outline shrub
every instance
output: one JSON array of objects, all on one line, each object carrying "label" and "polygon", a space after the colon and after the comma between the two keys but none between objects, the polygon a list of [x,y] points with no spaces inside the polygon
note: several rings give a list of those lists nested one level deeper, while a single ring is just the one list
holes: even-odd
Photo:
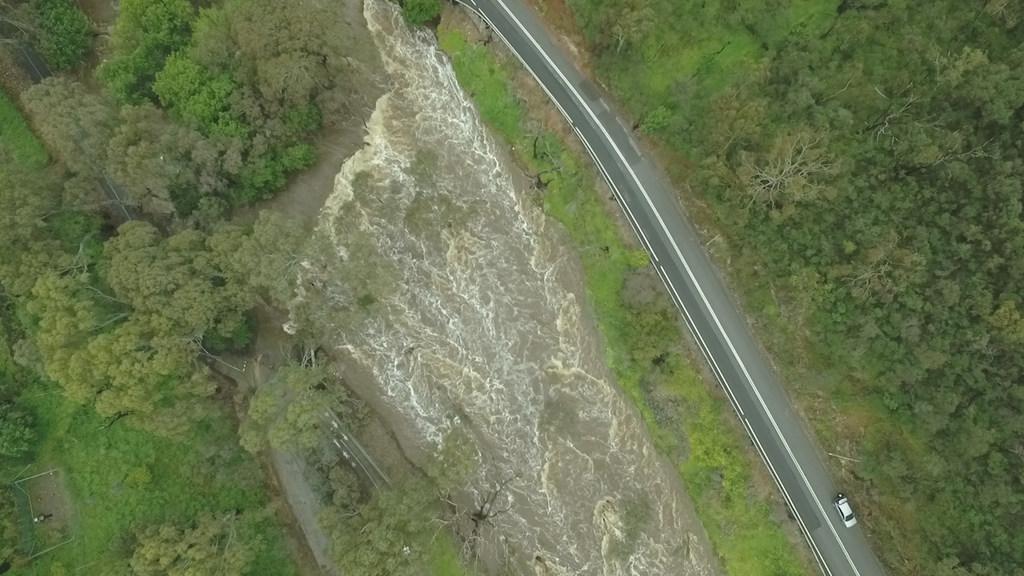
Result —
[{"label": "shrub", "polygon": [[403,13],[406,21],[413,25],[424,25],[435,20],[440,17],[441,7],[440,0],[406,0],[402,3]]},{"label": "shrub", "polygon": [[91,43],[91,26],[86,16],[72,0],[33,0],[32,7],[39,27],[38,47],[50,65],[57,70],[71,69],[81,63],[88,51]]}]

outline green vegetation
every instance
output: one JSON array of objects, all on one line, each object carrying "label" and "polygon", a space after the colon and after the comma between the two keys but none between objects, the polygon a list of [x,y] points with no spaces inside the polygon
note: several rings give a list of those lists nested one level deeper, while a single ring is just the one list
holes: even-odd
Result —
[{"label": "green vegetation", "polygon": [[[460,84],[473,94],[484,120],[517,149],[517,158],[529,173],[537,174],[536,183],[547,213],[562,223],[580,255],[585,270],[588,294],[606,342],[606,353],[620,385],[639,408],[660,450],[676,462],[716,549],[730,573],[746,575],[801,574],[808,570],[775,521],[768,497],[757,490],[752,470],[758,467],[724,399],[712,392],[687,362],[677,317],[650,266],[645,254],[629,246],[620,227],[596,191],[597,183],[584,157],[568,148],[559,136],[540,127],[527,114],[512,88],[513,65],[498,61],[486,47],[469,43],[457,30],[440,31],[441,46],[451,56]],[[643,502],[626,505],[630,521],[643,521]]]},{"label": "green vegetation", "polygon": [[174,525],[153,526],[141,531],[137,536],[138,541],[130,563],[133,573],[139,576],[234,576],[246,573],[257,555],[254,546],[258,541],[253,538],[252,519],[232,513],[216,517],[204,511],[194,525],[182,528]]},{"label": "green vegetation", "polygon": [[[240,427],[236,427],[234,403],[246,403],[224,355],[248,356],[258,307],[284,307],[292,300],[309,233],[278,214],[232,216],[232,209],[274,193],[290,175],[316,159],[309,141],[327,118],[347,116],[345,29],[334,5],[314,1],[228,0],[204,4],[173,0],[124,0],[104,66],[96,72],[102,86],[57,75],[18,95],[46,147],[33,136],[14,104],[0,97],[0,240],[8,254],[0,262],[0,472],[11,479],[55,467],[60,472],[0,493],[0,565],[11,562],[12,574],[293,575],[296,569],[266,489],[263,471],[251,453],[272,447],[292,452],[325,474],[307,480],[322,483],[338,563],[361,573],[464,575],[455,534],[438,523],[448,521],[438,480],[410,470],[388,490],[370,492],[325,437],[323,411],[329,405],[349,426],[358,427],[366,414],[317,361],[312,343],[301,364],[287,365],[256,391]],[[77,32],[59,0],[39,0],[32,5],[51,14],[50,27],[68,32],[53,48],[71,65]],[[32,490],[45,491],[52,520],[33,524],[27,502]],[[53,544],[61,545],[39,557],[30,556]],[[359,300],[371,307],[373,296],[366,291]]]},{"label": "green vegetation", "polygon": [[[187,258],[196,246],[187,237],[159,240],[152,226],[135,221],[103,249],[93,217],[78,223],[66,214],[82,213],[63,203],[61,180],[48,165],[45,153],[7,98],[1,95],[0,156],[6,160],[0,202],[5,241],[15,258],[5,258],[0,269],[0,435],[3,439],[0,468],[8,479],[24,474],[28,462],[60,466],[73,502],[62,514],[76,540],[33,562],[34,574],[56,573],[71,566],[87,566],[90,574],[125,573],[131,556],[142,557],[155,543],[135,547],[163,524],[190,525],[201,511],[219,516],[242,514],[248,519],[234,538],[232,546],[247,551],[245,556],[276,575],[293,573],[281,530],[268,512],[259,466],[238,447],[231,418],[212,403],[169,407],[166,394],[186,388],[157,381],[153,390],[142,389],[165,369],[138,370],[162,355],[144,356],[161,345],[159,336],[140,346],[125,326],[147,324],[147,338],[186,318],[225,320],[220,297],[207,294],[209,272],[196,273],[193,267],[208,265],[208,257]],[[100,355],[61,366],[60,355],[95,346],[122,331],[127,348],[144,355],[135,362],[115,362],[120,354],[102,360]],[[5,507],[1,561],[25,562],[17,550],[18,531],[8,489],[0,503]],[[96,410],[69,400],[75,386],[99,377],[90,364],[101,366],[110,379],[95,398]],[[153,427],[169,432],[162,424],[193,408],[211,417],[174,430],[181,441],[162,438],[138,429]],[[47,314],[37,317],[31,311],[54,307],[43,305],[47,289],[71,285],[77,290],[63,302],[73,315]],[[159,405],[160,411],[142,420],[124,411],[109,413],[130,400]],[[60,380],[63,390],[38,378],[47,366],[77,371]],[[49,349],[44,334],[64,334],[69,330],[80,335],[76,344]],[[205,302],[186,313],[175,302],[191,293]],[[97,325],[87,323],[88,313],[110,315]],[[167,275],[151,276],[145,269],[160,263]],[[192,334],[204,320],[187,328]],[[137,426],[118,425],[121,418]],[[212,574],[243,574],[241,570]],[[126,392],[107,400],[118,389]]]},{"label": "green vegetation", "polygon": [[250,520],[237,532],[235,545],[252,551],[252,566],[259,566],[268,573],[287,575],[295,573],[279,526],[269,511],[260,468],[238,445],[230,416],[222,412],[197,428],[182,442],[164,439],[129,427],[110,424],[90,410],[63,399],[56,388],[40,383],[25,390],[19,402],[39,415],[42,439],[36,461],[59,464],[72,497],[75,541],[32,563],[36,574],[46,574],[56,566],[88,566],[88,574],[120,574],[155,544],[147,541],[147,535],[165,525],[186,528],[206,513],[222,518],[241,514]]},{"label": "green vegetation", "polygon": [[259,387],[250,401],[246,418],[240,430],[240,441],[247,450],[255,453],[269,446],[280,449],[306,453],[320,445],[327,433],[324,415],[326,410],[331,410],[348,426],[357,427],[363,418],[360,412],[361,406],[353,400],[344,388],[330,381],[328,369],[320,367],[307,367],[300,365],[290,365],[279,368],[271,381]]},{"label": "green vegetation", "polygon": [[[292,574],[294,569],[281,528],[271,513],[259,465],[240,448],[229,409],[212,396],[226,385],[215,374],[220,353],[243,350],[250,340],[251,311],[262,295],[273,299],[288,291],[299,233],[280,217],[260,216],[254,226],[224,223],[225,208],[280,187],[287,172],[309,163],[312,150],[297,139],[320,127],[320,112],[340,105],[341,95],[325,93],[338,72],[323,54],[304,44],[268,44],[285,38],[262,33],[264,24],[316,20],[328,35],[335,19],[309,15],[292,5],[289,16],[259,21],[252,10],[233,11],[243,22],[217,20],[220,6],[195,15],[189,2],[124,2],[114,41],[114,54],[102,75],[122,105],[68,78],[52,78],[22,94],[22,101],[58,161],[53,164],[8,97],[0,97],[0,239],[10,254],[0,262],[0,467],[9,479],[42,466],[58,466],[69,496],[63,505],[51,501],[61,532],[74,540],[31,562],[32,574],[58,574],[80,566],[91,574]],[[241,70],[251,57],[262,62],[237,84],[239,90],[268,89],[246,98],[251,108],[226,118],[244,117],[244,128],[213,130],[203,107],[184,90],[167,88],[169,113],[155,105],[154,85],[175,87],[175,75],[161,76],[165,60],[193,41],[191,21],[200,18],[195,29],[211,37],[228,25],[240,35],[216,46],[204,36],[204,48],[230,50],[232,71]],[[24,567],[28,556],[57,541],[38,537],[51,530],[48,524],[16,523],[28,513],[23,502],[16,513],[3,515],[1,559]],[[53,30],[65,25],[67,43],[76,40],[58,1],[32,3]],[[304,66],[301,56],[318,61],[309,83],[273,76],[281,67]],[[125,214],[99,184],[112,174],[126,203],[139,218],[118,225]],[[320,42],[338,59],[337,44],[306,33],[307,42]],[[62,58],[81,58],[69,45],[57,44]],[[2,503],[9,512],[16,506],[6,489]],[[250,131],[258,131],[260,153]]]},{"label": "green vegetation", "polygon": [[92,40],[92,32],[89,20],[73,0],[32,0],[31,5],[38,30],[37,45],[51,67],[58,71],[73,68],[82,62],[89,50]]},{"label": "green vegetation", "polygon": [[34,443],[35,437],[34,424],[32,415],[19,408],[10,401],[0,402],[0,457],[18,459],[28,454]]},{"label": "green vegetation", "polygon": [[0,143],[2,143],[3,160],[5,165],[20,166],[30,170],[43,168],[48,163],[48,156],[45,148],[32,132],[19,111],[11,100],[4,93],[0,92]]},{"label": "green vegetation", "polygon": [[[197,12],[187,0],[125,0],[112,39],[111,55],[97,73],[114,98],[109,102],[66,80],[52,80],[31,89],[25,98],[45,138],[74,173],[110,174],[124,190],[126,204],[165,218],[208,218],[227,208],[266,198],[284,185],[289,175],[313,163],[315,153],[307,141],[326,119],[345,115],[345,76],[344,29],[336,7],[308,0],[293,5],[265,0],[226,0]],[[63,152],[68,147],[83,153]]]},{"label": "green vegetation", "polygon": [[666,155],[680,189],[693,191],[687,202],[723,240],[717,244],[765,340],[829,449],[856,459],[834,463],[862,511],[878,551],[893,574],[1017,574],[1024,563],[1024,446],[1024,321],[1021,317],[1024,222],[1020,208],[1024,133],[1024,15],[1018,3],[945,0],[917,3],[876,0],[696,1],[569,0],[599,74]]},{"label": "green vegetation", "polygon": [[[357,484],[351,476],[355,473],[346,464],[331,467],[330,505],[323,512],[321,522],[332,538],[332,551],[336,564],[344,573],[371,576],[468,576],[472,574],[462,565],[458,545],[452,531],[445,526],[463,521],[469,522],[468,518],[456,518],[441,506],[442,497],[447,498],[452,477],[425,476],[415,471],[410,471],[390,486],[379,488],[369,495],[352,488]],[[433,468],[445,470],[450,461],[438,460]]]},{"label": "green vegetation", "polygon": [[440,0],[403,0],[401,3],[403,14],[407,22],[413,25],[425,25],[429,23],[434,22],[440,17],[441,11],[441,4]]},{"label": "green vegetation", "polygon": [[168,57],[188,43],[192,23],[196,17],[196,10],[188,0],[124,0],[120,5],[119,15],[112,38],[112,54],[99,71],[99,75],[105,82],[115,97],[124,102],[136,102],[153,97],[151,85]]}]

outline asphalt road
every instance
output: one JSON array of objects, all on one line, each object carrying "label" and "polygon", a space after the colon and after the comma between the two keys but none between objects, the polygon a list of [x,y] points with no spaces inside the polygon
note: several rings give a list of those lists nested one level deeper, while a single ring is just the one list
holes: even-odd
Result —
[{"label": "asphalt road", "polygon": [[[837,490],[811,438],[795,414],[777,376],[758,347],[745,320],[736,307],[689,221],[683,216],[675,194],[662,175],[641,152],[615,112],[607,106],[600,91],[580,73],[553,41],[535,13],[520,0],[461,0],[468,7],[481,16],[523,62],[575,130],[610,185],[641,243],[649,252],[654,265],[711,368],[730,399],[737,414],[785,498],[824,574],[831,576],[877,576],[885,573],[858,526],[846,529],[832,504]],[[856,511],[856,493],[849,495]]]}]

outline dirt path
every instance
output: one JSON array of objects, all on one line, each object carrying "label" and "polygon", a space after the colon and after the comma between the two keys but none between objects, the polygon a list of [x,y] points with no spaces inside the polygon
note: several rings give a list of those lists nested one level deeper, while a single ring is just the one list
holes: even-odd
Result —
[{"label": "dirt path", "polygon": [[318,518],[321,508],[320,500],[307,480],[305,466],[301,459],[293,454],[271,449],[269,456],[284,497],[296,522],[299,526],[322,574],[335,576],[339,573],[333,565],[330,554],[330,539],[319,523]]}]

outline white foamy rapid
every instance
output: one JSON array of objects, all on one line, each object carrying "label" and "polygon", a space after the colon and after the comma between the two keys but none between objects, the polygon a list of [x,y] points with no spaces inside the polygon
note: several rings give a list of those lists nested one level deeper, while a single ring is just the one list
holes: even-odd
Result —
[{"label": "white foamy rapid", "polygon": [[[337,314],[337,345],[375,377],[379,393],[405,429],[435,448],[455,421],[470,431],[479,466],[467,489],[485,491],[500,479],[519,475],[509,486],[510,510],[493,518],[495,536],[512,556],[515,571],[525,574],[678,575],[707,573],[706,553],[685,529],[670,471],[660,464],[635,414],[612,386],[594,335],[586,331],[571,276],[573,272],[553,230],[544,230],[544,217],[512,178],[431,34],[407,29],[393,5],[381,0],[365,0],[365,17],[390,79],[389,92],[379,100],[368,126],[367,145],[343,164],[317,230],[334,254],[320,262],[339,262],[337,270],[308,270],[326,296],[322,315]],[[365,318],[351,320],[355,300],[368,292],[376,298]],[[642,521],[628,521],[624,509],[649,510]],[[373,259],[370,267],[350,264],[360,259]]]}]

